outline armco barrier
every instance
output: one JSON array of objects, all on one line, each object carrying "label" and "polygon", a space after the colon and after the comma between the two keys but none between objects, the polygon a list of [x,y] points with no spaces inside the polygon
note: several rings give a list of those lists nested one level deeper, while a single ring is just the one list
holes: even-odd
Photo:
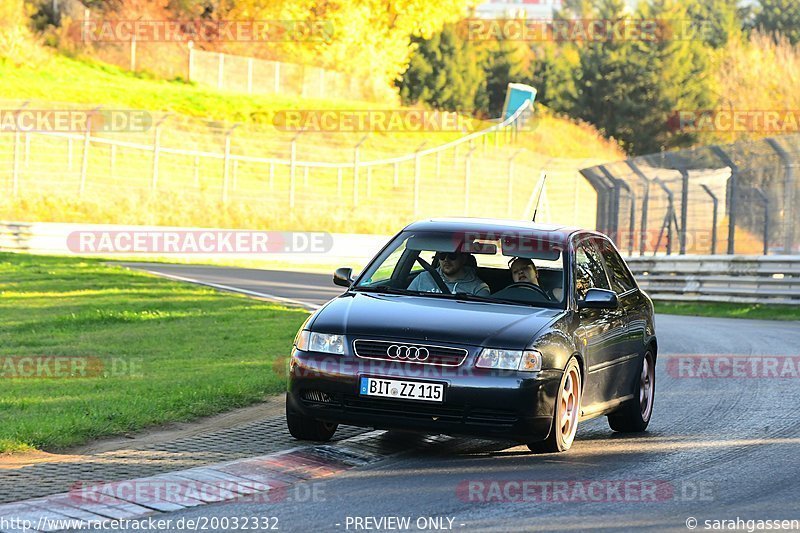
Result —
[{"label": "armco barrier", "polygon": [[[699,255],[677,256],[664,256],[626,257],[627,262],[640,284],[654,299],[661,301],[767,303],[800,305],[800,256],[753,256]],[[49,223],[0,222],[0,251],[12,251],[59,254],[71,254],[67,244],[69,234],[76,231],[155,231],[176,230],[191,231],[199,228]],[[387,242],[389,236],[344,234],[332,234],[332,248],[325,253],[261,254],[255,259],[266,259],[283,263],[332,263],[360,268]],[[158,259],[168,259],[175,256],[161,254]],[[230,254],[241,259],[242,254]],[[197,253],[200,258],[207,256]],[[126,254],[120,254],[122,260]]]},{"label": "armco barrier", "polygon": [[656,300],[694,302],[700,301],[800,305],[800,256],[708,256],[678,256],[628,257],[626,260],[642,288]]}]

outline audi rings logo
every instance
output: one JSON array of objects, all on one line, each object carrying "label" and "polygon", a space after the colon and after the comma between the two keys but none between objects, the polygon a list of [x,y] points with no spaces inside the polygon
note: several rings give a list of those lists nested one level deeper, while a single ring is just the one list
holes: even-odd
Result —
[{"label": "audi rings logo", "polygon": [[401,345],[393,344],[387,350],[387,354],[390,358],[411,361],[426,361],[429,357],[429,350],[424,347]]}]

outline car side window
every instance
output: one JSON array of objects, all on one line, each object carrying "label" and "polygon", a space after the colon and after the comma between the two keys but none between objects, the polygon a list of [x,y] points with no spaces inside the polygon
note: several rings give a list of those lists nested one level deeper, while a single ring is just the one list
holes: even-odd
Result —
[{"label": "car side window", "polygon": [[610,242],[604,239],[597,239],[595,242],[601,252],[606,265],[612,288],[617,294],[621,294],[635,288],[635,282],[626,267],[622,258],[610,243]]},{"label": "car side window", "polygon": [[576,250],[575,274],[576,288],[576,294],[578,299],[582,299],[590,288],[610,289],[609,284],[602,261],[598,252],[589,239],[577,243]]}]

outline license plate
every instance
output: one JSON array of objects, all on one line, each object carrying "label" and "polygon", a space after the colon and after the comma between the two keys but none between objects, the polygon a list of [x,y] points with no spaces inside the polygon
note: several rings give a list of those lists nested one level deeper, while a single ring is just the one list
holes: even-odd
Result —
[{"label": "license plate", "polygon": [[365,396],[373,396],[400,399],[405,399],[435,402],[443,402],[444,398],[444,394],[445,384],[408,381],[380,378],[360,377],[360,395]]}]

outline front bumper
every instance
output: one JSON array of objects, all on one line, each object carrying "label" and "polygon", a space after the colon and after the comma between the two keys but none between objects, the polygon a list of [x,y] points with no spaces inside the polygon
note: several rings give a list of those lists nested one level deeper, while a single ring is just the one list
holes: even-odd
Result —
[{"label": "front bumper", "polygon": [[[551,427],[556,396],[562,375],[562,371],[546,370],[536,373],[509,371],[495,371],[476,368],[468,361],[458,367],[449,368],[392,361],[383,362],[365,361],[352,355],[338,356],[295,350],[291,356],[288,400],[292,408],[304,415],[325,421],[381,429],[396,429],[514,439],[521,442],[533,442],[546,439]],[[446,383],[444,403],[359,396],[359,380],[360,376],[381,377],[442,383]]]}]

